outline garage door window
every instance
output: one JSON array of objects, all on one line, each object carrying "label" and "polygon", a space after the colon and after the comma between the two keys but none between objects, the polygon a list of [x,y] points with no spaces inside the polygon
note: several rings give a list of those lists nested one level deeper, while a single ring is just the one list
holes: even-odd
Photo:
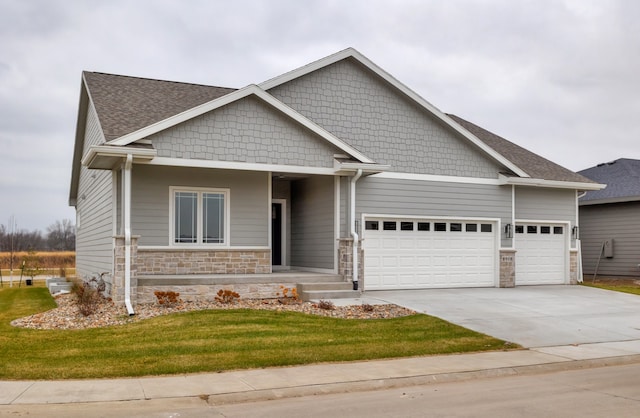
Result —
[{"label": "garage door window", "polygon": [[404,231],[413,231],[414,229],[414,223],[412,222],[408,222],[404,221],[402,222],[401,223],[401,230]]},{"label": "garage door window", "polygon": [[481,232],[487,232],[491,233],[492,231],[492,224],[481,224]]},{"label": "garage door window", "polygon": [[477,229],[477,224],[473,224],[467,223],[465,226],[465,231],[468,232],[477,232],[478,228]]},{"label": "garage door window", "polygon": [[557,226],[553,228],[555,236],[556,235],[562,235],[563,233],[563,227],[559,226]]},{"label": "garage door window", "polygon": [[540,233],[543,234],[550,234],[551,230],[551,227],[549,226],[541,226],[540,229]]},{"label": "garage door window", "polygon": [[417,230],[420,231],[430,231],[430,223],[428,222],[418,222],[417,225]]},{"label": "garage door window", "polygon": [[450,231],[453,232],[461,232],[462,230],[462,224],[460,223],[451,223],[450,226]]},{"label": "garage door window", "polygon": [[524,226],[522,225],[516,225],[515,228],[515,232],[518,234],[523,234],[524,232]]},{"label": "garage door window", "polygon": [[396,222],[388,221],[384,221],[383,224],[383,229],[386,231],[395,231],[397,228]]},{"label": "garage door window", "polygon": [[446,229],[447,224],[445,223],[436,222],[435,224],[434,222],[434,231],[445,232],[446,232],[447,228]]},{"label": "garage door window", "polygon": [[366,221],[365,224],[365,229],[368,230],[379,230],[379,222],[377,221]]},{"label": "garage door window", "polygon": [[527,234],[537,234],[537,226],[535,225],[528,225],[527,228]]}]

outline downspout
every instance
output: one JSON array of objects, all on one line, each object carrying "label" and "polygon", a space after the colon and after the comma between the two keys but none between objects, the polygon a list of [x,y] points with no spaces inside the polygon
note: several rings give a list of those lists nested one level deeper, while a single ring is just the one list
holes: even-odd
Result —
[{"label": "downspout", "polygon": [[[576,237],[577,261],[577,282],[582,284],[583,280],[583,265],[582,254],[581,241],[578,234]],[[586,191],[581,193],[577,191],[576,196],[576,217],[575,226],[579,228],[579,199],[586,195]]]},{"label": "downspout", "polygon": [[125,295],[125,305],[128,313],[131,317],[135,314],[131,302],[131,218],[131,174],[133,157],[132,154],[127,154],[127,156],[124,168],[123,213],[125,244],[125,273],[125,287],[124,291]]},{"label": "downspout", "polygon": [[359,237],[356,231],[355,223],[356,193],[356,183],[362,174],[362,169],[358,169],[355,175],[351,178],[350,189],[350,231],[353,242],[352,254],[353,286],[353,290],[358,290],[358,272],[359,268],[358,259],[358,249]]}]

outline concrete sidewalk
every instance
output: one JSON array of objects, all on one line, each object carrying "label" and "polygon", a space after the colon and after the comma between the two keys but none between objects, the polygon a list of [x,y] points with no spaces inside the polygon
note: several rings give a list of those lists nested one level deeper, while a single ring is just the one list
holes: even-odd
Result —
[{"label": "concrete sidewalk", "polygon": [[198,398],[209,400],[210,405],[322,394],[352,392],[476,378],[539,373],[640,362],[640,340],[629,341],[538,348],[527,350],[423,357],[331,364],[174,376],[116,379],[47,381],[0,381],[0,405],[60,404],[127,401],[157,399]]}]

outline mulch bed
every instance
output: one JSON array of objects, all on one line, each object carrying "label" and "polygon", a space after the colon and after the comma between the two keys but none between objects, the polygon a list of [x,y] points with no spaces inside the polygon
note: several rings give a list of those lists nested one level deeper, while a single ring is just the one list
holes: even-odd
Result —
[{"label": "mulch bed", "polygon": [[63,294],[55,297],[58,307],[51,310],[11,321],[11,325],[18,327],[46,330],[57,329],[84,329],[129,324],[157,316],[180,312],[215,309],[249,309],[283,311],[292,311],[323,316],[348,319],[379,319],[399,317],[415,314],[415,311],[392,304],[336,306],[332,309],[323,309],[317,304],[309,302],[301,302],[289,299],[240,299],[228,304],[215,301],[201,301],[187,302],[181,301],[172,305],[146,304],[138,304],[135,308],[135,315],[129,317],[124,306],[117,306],[111,301],[107,299],[100,301],[95,312],[87,317],[80,314],[74,294]]}]

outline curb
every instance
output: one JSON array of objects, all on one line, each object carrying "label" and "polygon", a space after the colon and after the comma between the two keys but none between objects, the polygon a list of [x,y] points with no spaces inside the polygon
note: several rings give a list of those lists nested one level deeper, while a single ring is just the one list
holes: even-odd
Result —
[{"label": "curb", "polygon": [[309,396],[371,391],[423,385],[431,384],[459,382],[485,378],[493,378],[513,376],[523,376],[584,369],[640,363],[640,354],[621,356],[593,359],[566,361],[522,366],[518,366],[472,371],[420,375],[394,378],[341,382],[323,384],[269,389],[221,394],[203,395],[198,397],[205,400],[209,405],[216,406],[239,403],[264,401]]}]

